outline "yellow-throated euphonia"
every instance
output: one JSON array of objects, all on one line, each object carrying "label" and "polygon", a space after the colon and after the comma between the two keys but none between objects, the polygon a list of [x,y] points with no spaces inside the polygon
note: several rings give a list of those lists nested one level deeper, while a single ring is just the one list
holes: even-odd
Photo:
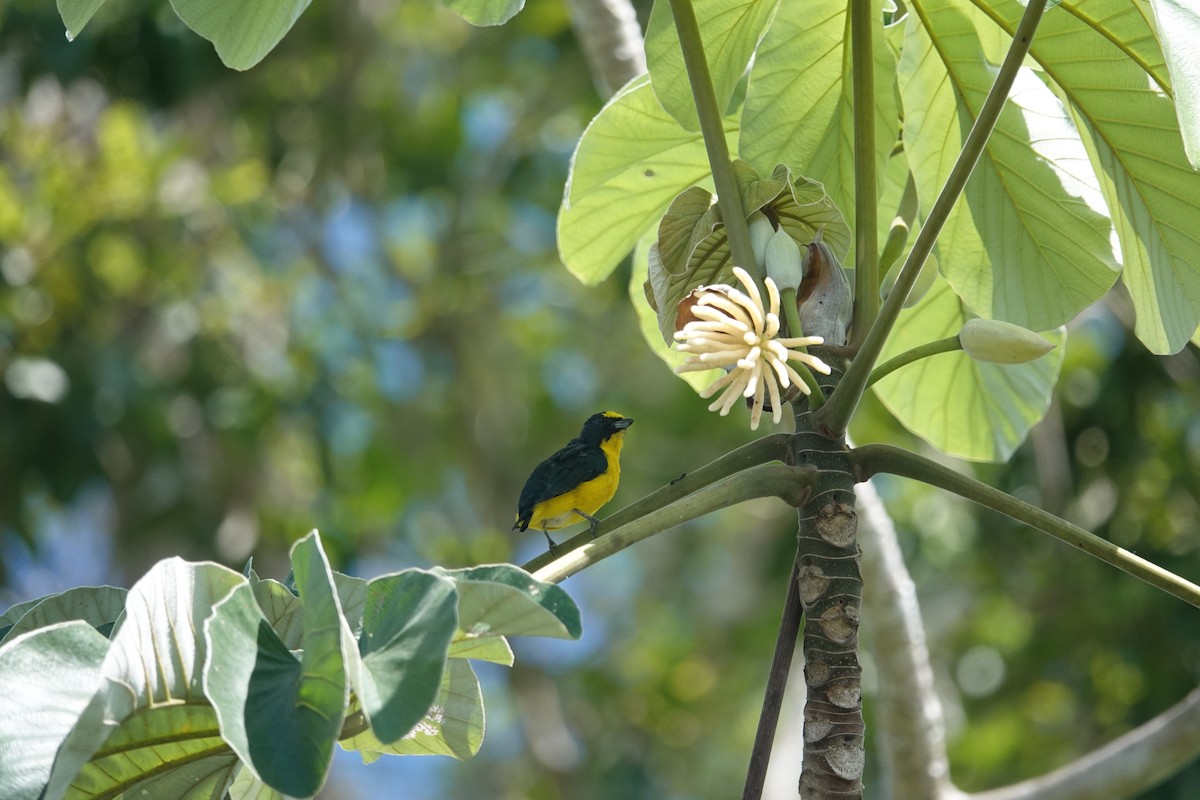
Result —
[{"label": "yellow-throated euphonia", "polygon": [[556,545],[547,532],[587,519],[593,536],[599,520],[592,515],[615,495],[620,475],[619,459],[625,430],[635,421],[615,412],[608,411],[592,415],[584,424],[580,435],[537,466],[530,475],[520,495],[516,522],[512,529],[524,531],[530,528],[544,532],[552,552]]}]

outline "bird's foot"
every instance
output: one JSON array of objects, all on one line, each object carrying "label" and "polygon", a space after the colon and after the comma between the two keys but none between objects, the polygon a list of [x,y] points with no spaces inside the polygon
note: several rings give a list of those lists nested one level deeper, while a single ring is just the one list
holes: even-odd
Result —
[{"label": "bird's foot", "polygon": [[596,538],[596,530],[600,520],[596,517],[583,512],[578,509],[573,509],[574,512],[589,521],[589,527],[588,532],[592,538]]}]

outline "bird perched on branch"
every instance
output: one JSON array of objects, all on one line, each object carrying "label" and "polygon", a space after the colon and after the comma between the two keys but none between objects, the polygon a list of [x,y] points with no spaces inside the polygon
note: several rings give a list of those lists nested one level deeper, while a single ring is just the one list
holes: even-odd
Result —
[{"label": "bird perched on branch", "polygon": [[619,459],[625,431],[635,421],[615,412],[608,411],[592,415],[584,424],[580,435],[534,468],[520,495],[514,530],[524,531],[530,528],[544,532],[552,553],[556,545],[547,533],[583,520],[589,521],[589,532],[594,536],[599,520],[593,515],[615,495],[620,477]]}]

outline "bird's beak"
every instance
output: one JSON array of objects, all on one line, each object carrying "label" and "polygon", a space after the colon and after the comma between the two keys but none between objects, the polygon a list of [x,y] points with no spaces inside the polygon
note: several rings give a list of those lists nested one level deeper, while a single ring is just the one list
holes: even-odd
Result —
[{"label": "bird's beak", "polygon": [[634,420],[629,418],[622,418],[614,423],[614,427],[620,430],[624,430],[631,426],[634,422]]}]

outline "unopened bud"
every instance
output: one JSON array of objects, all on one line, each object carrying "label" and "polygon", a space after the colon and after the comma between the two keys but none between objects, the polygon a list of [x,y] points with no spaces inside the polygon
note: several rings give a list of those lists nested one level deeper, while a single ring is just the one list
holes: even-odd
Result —
[{"label": "unopened bud", "polygon": [[760,211],[755,211],[748,217],[747,221],[752,250],[757,262],[757,266],[761,269],[765,268],[766,262],[767,244],[776,232],[772,222]]},{"label": "unopened bud", "polygon": [[1040,335],[1015,324],[997,320],[971,319],[963,326],[958,337],[964,351],[975,360],[1003,364],[1018,364],[1035,360],[1049,353],[1056,346]]},{"label": "unopened bud", "polygon": [[774,232],[766,247],[766,273],[780,289],[798,288],[804,276],[803,256],[797,243],[785,230],[781,229]]}]

